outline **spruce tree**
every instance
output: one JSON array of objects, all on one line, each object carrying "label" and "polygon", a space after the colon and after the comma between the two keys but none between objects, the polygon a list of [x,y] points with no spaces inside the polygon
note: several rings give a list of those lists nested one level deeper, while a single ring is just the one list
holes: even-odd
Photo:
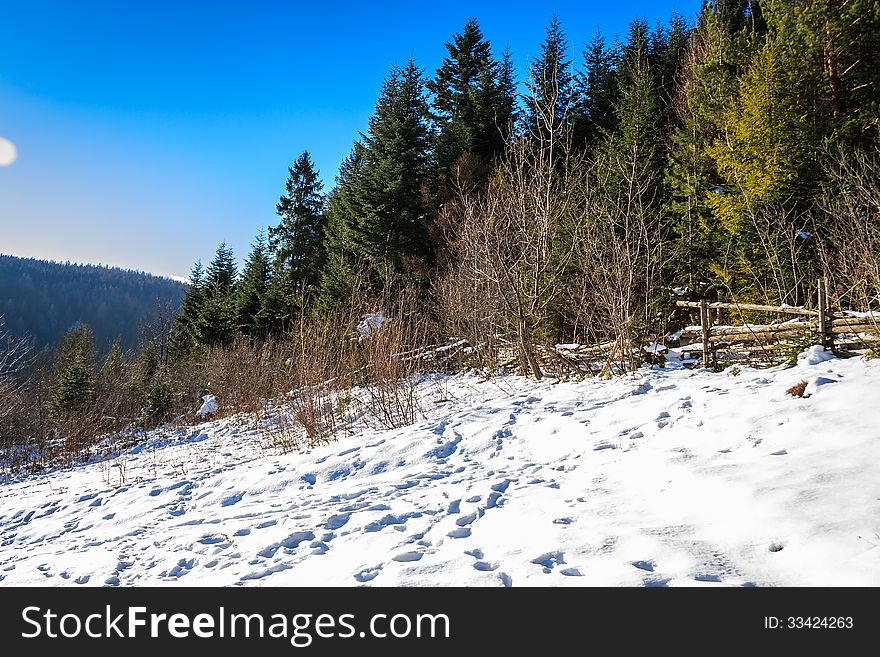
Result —
[{"label": "spruce tree", "polygon": [[265,317],[261,312],[264,306],[264,299],[268,291],[270,283],[270,267],[265,240],[261,233],[256,239],[245,265],[244,270],[236,290],[235,297],[236,323],[239,331],[249,335],[258,335],[264,333],[267,328]]},{"label": "spruce tree", "polygon": [[287,309],[279,319],[283,321],[290,318],[301,301],[310,299],[319,280],[325,257],[324,248],[325,217],[323,187],[308,151],[305,151],[289,169],[285,195],[281,197],[276,207],[276,212],[281,218],[279,225],[269,229],[269,247],[274,257],[274,281],[279,302]]},{"label": "spruce tree", "polygon": [[355,225],[358,208],[354,193],[356,182],[362,173],[365,150],[361,143],[356,142],[351,153],[343,162],[340,168],[336,186],[329,196],[324,248],[326,255],[326,261],[321,273],[317,305],[318,312],[325,314],[338,304],[349,298],[354,282],[357,257],[348,234],[349,227]]},{"label": "spruce tree", "polygon": [[573,100],[573,80],[570,61],[568,57],[568,42],[558,17],[554,14],[546,30],[546,34],[539,57],[531,62],[529,93],[526,97],[526,129],[537,139],[544,143],[566,139],[574,115]]},{"label": "spruce tree", "polygon": [[205,294],[203,277],[204,271],[201,261],[197,261],[190,274],[190,283],[183,297],[180,310],[176,318],[171,344],[173,354],[175,358],[181,358],[191,349],[196,339],[196,326],[204,302]]},{"label": "spruce tree", "polygon": [[236,322],[235,291],[238,274],[233,251],[223,242],[218,248],[204,276],[203,293],[200,310],[194,326],[195,342],[208,347],[229,342],[237,332]]},{"label": "spruce tree", "polygon": [[669,194],[667,205],[671,216],[674,235],[669,261],[674,285],[686,287],[692,294],[714,298],[730,284],[721,273],[721,263],[734,246],[731,233],[722,227],[708,202],[729,183],[718,170],[715,159],[709,155],[709,147],[726,134],[726,121],[739,94],[739,81],[762,46],[766,35],[766,26],[760,4],[755,0],[718,0],[704,4],[697,26],[690,36],[691,45],[680,75],[679,99],[675,106],[675,127],[671,129],[671,146],[665,181]]},{"label": "spruce tree", "polygon": [[121,345],[121,341],[118,337],[114,342],[103,363],[101,369],[102,376],[113,378],[121,375],[125,367],[125,357]]},{"label": "spruce tree", "polygon": [[404,68],[393,67],[386,78],[374,113],[370,120],[368,133],[363,135],[362,158],[345,194],[345,202],[351,206],[345,214],[345,234],[355,253],[370,265],[375,275],[387,284],[401,277],[422,278],[431,250],[426,227],[428,212],[425,203],[425,192],[428,179],[431,135],[428,122],[429,114],[422,72],[411,59]]},{"label": "spruce tree", "polygon": [[88,327],[81,325],[71,329],[64,338],[58,348],[52,374],[52,389],[47,408],[51,418],[57,422],[61,422],[71,417],[81,416],[92,409],[95,401],[96,373],[94,341],[91,331]]},{"label": "spruce tree", "polygon": [[663,162],[661,156],[662,103],[656,78],[648,58],[647,33],[643,22],[633,21],[629,37],[625,44],[618,74],[618,95],[613,110],[616,129],[608,134],[604,148],[607,160],[611,168],[607,184],[612,187],[612,194],[624,198],[636,188],[643,199],[648,199],[652,202],[658,201],[662,182]]},{"label": "spruce tree", "polygon": [[441,175],[445,177],[462,154],[466,152],[474,153],[485,164],[489,164],[504,147],[512,112],[508,82],[501,77],[506,71],[493,59],[489,42],[484,38],[476,19],[471,18],[466,24],[461,33],[454,35],[452,41],[446,43],[447,54],[434,79],[427,82],[426,86],[433,95],[433,109],[439,128],[436,141],[435,159]]},{"label": "spruce tree", "polygon": [[[514,128],[520,121],[520,111],[518,101],[517,81],[513,51],[508,44],[502,52],[502,58],[499,66],[498,83],[498,124],[507,131]],[[512,135],[506,133],[507,142]],[[502,121],[506,118],[506,124]]]},{"label": "spruce tree", "polygon": [[583,70],[576,75],[575,95],[577,103],[574,119],[573,132],[574,146],[579,149],[593,150],[602,137],[614,129],[614,107],[617,95],[617,89],[615,73],[615,54],[606,44],[602,35],[598,30],[587,46],[583,54],[584,61]]}]

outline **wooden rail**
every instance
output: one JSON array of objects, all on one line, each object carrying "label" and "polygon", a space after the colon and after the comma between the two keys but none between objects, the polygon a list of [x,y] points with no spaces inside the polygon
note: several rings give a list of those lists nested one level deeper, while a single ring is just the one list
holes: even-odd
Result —
[{"label": "wooden rail", "polygon": [[[757,343],[757,348],[738,347],[736,351],[760,351],[766,353],[776,340],[796,337],[807,332],[818,334],[820,342],[827,351],[835,348],[835,340],[845,334],[861,334],[855,342],[865,346],[870,342],[880,341],[880,318],[852,316],[830,310],[825,279],[818,279],[817,284],[817,305],[815,309],[747,303],[695,301],[679,301],[675,303],[678,307],[699,309],[700,314],[700,326],[690,331],[684,330],[683,334],[700,332],[704,368],[717,359],[717,351],[722,348]],[[725,309],[739,311],[756,311],[805,317],[806,321],[791,321],[775,324],[731,326],[712,328],[710,318],[711,309]],[[849,340],[847,345],[855,341]]]}]

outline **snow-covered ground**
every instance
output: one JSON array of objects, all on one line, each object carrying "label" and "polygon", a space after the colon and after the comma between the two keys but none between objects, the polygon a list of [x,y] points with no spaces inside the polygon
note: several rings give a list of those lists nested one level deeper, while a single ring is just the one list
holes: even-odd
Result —
[{"label": "snow-covered ground", "polygon": [[[149,440],[116,459],[0,484],[0,579],[4,585],[362,585],[621,585],[625,586],[880,585],[880,363],[857,359],[820,361],[815,352],[795,368],[716,373],[679,368],[643,370],[636,377],[566,383],[507,377],[484,381],[467,374],[423,385],[426,420],[400,430],[368,431],[310,451],[283,455],[265,448],[265,438],[233,420],[216,421]],[[790,397],[785,390],[808,379],[808,398]]]}]

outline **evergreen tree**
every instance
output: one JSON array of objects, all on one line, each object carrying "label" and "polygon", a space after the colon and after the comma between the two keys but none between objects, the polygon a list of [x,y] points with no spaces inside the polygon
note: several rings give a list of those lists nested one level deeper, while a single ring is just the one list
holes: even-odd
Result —
[{"label": "evergreen tree", "polygon": [[205,274],[204,287],[207,297],[228,297],[232,295],[237,281],[238,272],[233,250],[224,242],[218,248]]},{"label": "evergreen tree", "polygon": [[610,133],[615,126],[614,107],[617,95],[617,87],[615,73],[615,53],[607,46],[601,33],[597,32],[583,53],[584,61],[583,70],[576,75],[575,95],[577,102],[573,128],[575,148],[585,148],[591,151],[603,135]]},{"label": "evergreen tree", "polygon": [[[498,83],[498,124],[506,130],[516,127],[520,119],[520,112],[517,100],[519,96],[517,89],[517,80],[513,52],[508,44],[502,52],[502,58],[499,66]],[[506,127],[502,121],[506,116],[507,122]],[[507,134],[508,141],[512,135]]]},{"label": "evergreen tree", "polygon": [[546,36],[541,45],[541,54],[531,63],[529,93],[526,97],[526,126],[532,136],[544,143],[554,140],[565,140],[573,115],[573,81],[570,61],[567,57],[568,43],[558,17],[554,14],[546,30]]},{"label": "evergreen tree", "polygon": [[766,26],[759,3],[755,0],[717,0],[704,3],[697,26],[691,35],[688,53],[682,61],[681,83],[675,108],[675,127],[671,129],[671,146],[665,182],[669,191],[668,205],[675,239],[670,250],[670,266],[674,284],[685,287],[693,293],[712,298],[729,284],[720,273],[721,262],[732,248],[730,232],[724,230],[709,205],[710,198],[728,183],[718,171],[715,160],[708,152],[712,144],[725,137],[726,121],[739,94],[739,80],[747,71],[755,53],[760,51],[766,35]]},{"label": "evergreen tree", "polygon": [[348,229],[355,224],[358,210],[354,192],[356,182],[362,174],[365,149],[361,143],[356,142],[351,153],[342,163],[335,187],[328,200],[328,219],[325,234],[325,252],[327,256],[321,275],[317,305],[319,312],[326,313],[337,304],[349,297],[354,283],[354,271],[357,257],[348,237]]},{"label": "evergreen tree", "polygon": [[281,218],[280,224],[269,231],[269,246],[274,256],[274,283],[278,286],[274,292],[282,306],[287,309],[280,319],[284,321],[292,316],[295,306],[302,300],[311,297],[319,280],[325,257],[323,248],[326,219],[324,210],[325,200],[322,190],[323,186],[308,151],[305,151],[289,170],[285,195],[281,197],[276,207],[276,212]]},{"label": "evergreen tree", "polygon": [[624,46],[618,77],[618,93],[613,112],[616,129],[608,134],[604,148],[607,162],[611,168],[606,183],[612,187],[612,194],[623,198],[632,194],[635,188],[639,195],[653,203],[661,199],[663,163],[661,156],[662,124],[662,113],[663,109],[656,78],[648,58],[648,44],[644,23],[635,20],[631,27],[629,39]]},{"label": "evergreen tree", "polygon": [[511,92],[508,87],[509,81],[502,78],[507,72],[493,58],[489,42],[484,38],[476,19],[471,18],[466,24],[460,34],[456,34],[446,47],[448,53],[434,79],[427,82],[426,87],[434,94],[433,111],[439,127],[434,156],[442,177],[448,175],[451,167],[464,152],[474,153],[484,163],[490,163],[504,146],[512,113]]},{"label": "evergreen tree", "polygon": [[876,54],[880,49],[880,6],[872,0],[815,0],[799,3],[766,0],[765,18],[776,45],[776,51],[797,108],[811,127],[823,137],[833,134],[836,139],[856,147],[868,145],[876,135],[880,118],[880,68],[876,64]]},{"label": "evergreen tree", "polygon": [[[719,272],[733,290],[745,290],[761,278],[760,269],[770,256],[764,246],[757,248],[763,234],[757,232],[755,218],[770,209],[783,205],[792,208],[803,207],[815,185],[815,179],[810,166],[816,147],[810,131],[796,111],[773,42],[768,42],[757,56],[741,82],[738,102],[727,111],[725,138],[716,140],[708,151],[727,184],[710,195],[708,202],[723,229],[730,233],[738,247],[739,258]],[[767,291],[761,288],[759,296],[766,298]],[[790,232],[778,225],[778,232]]]},{"label": "evergreen tree", "polygon": [[47,410],[54,421],[60,422],[72,416],[80,416],[92,409],[95,397],[96,375],[94,342],[92,334],[88,327],[81,325],[70,330],[62,341],[58,348],[52,375],[53,384]]},{"label": "evergreen tree", "polygon": [[261,312],[264,306],[264,300],[270,284],[270,268],[265,239],[260,234],[255,241],[236,290],[235,299],[236,321],[238,329],[245,334],[254,335],[262,334],[267,329],[265,317]]},{"label": "evergreen tree", "polygon": [[175,358],[179,358],[185,355],[192,347],[197,337],[196,330],[197,323],[204,303],[205,294],[203,277],[204,271],[201,261],[197,261],[190,274],[190,283],[181,302],[181,307],[176,319],[171,344],[171,350]]},{"label": "evergreen tree", "polygon": [[204,276],[203,293],[200,310],[194,326],[194,334],[196,342],[204,346],[211,346],[225,343],[232,339],[236,333],[236,320],[235,293],[238,274],[234,254],[231,248],[223,243],[218,248]]},{"label": "evergreen tree", "polygon": [[364,135],[356,174],[349,177],[342,201],[348,206],[342,216],[345,223],[344,233],[356,256],[362,258],[379,278],[387,284],[399,277],[422,278],[431,250],[426,228],[427,211],[424,192],[429,178],[430,134],[428,120],[429,113],[422,72],[411,59],[404,68],[393,67],[384,82],[374,115],[370,118],[368,134]]},{"label": "evergreen tree", "polygon": [[119,377],[123,373],[125,366],[125,357],[121,345],[120,339],[117,339],[113,344],[105,359],[101,368],[101,372],[103,376],[111,378]]}]

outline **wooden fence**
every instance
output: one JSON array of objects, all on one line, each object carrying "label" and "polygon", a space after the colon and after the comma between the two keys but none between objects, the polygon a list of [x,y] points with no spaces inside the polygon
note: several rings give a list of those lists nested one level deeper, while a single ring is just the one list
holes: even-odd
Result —
[{"label": "wooden fence", "polygon": [[[677,301],[678,307],[699,309],[699,326],[688,327],[677,333],[681,345],[687,346],[689,337],[699,347],[704,367],[717,367],[720,359],[757,358],[770,363],[780,361],[788,351],[810,339],[830,350],[843,355],[877,353],[880,348],[880,316],[830,308],[825,280],[819,280],[817,286],[817,303],[814,309],[785,306],[775,306],[759,304],[697,301]],[[723,312],[738,316],[741,323],[744,313],[763,313],[791,316],[789,320],[763,324],[733,323],[721,324],[718,320]]]}]

